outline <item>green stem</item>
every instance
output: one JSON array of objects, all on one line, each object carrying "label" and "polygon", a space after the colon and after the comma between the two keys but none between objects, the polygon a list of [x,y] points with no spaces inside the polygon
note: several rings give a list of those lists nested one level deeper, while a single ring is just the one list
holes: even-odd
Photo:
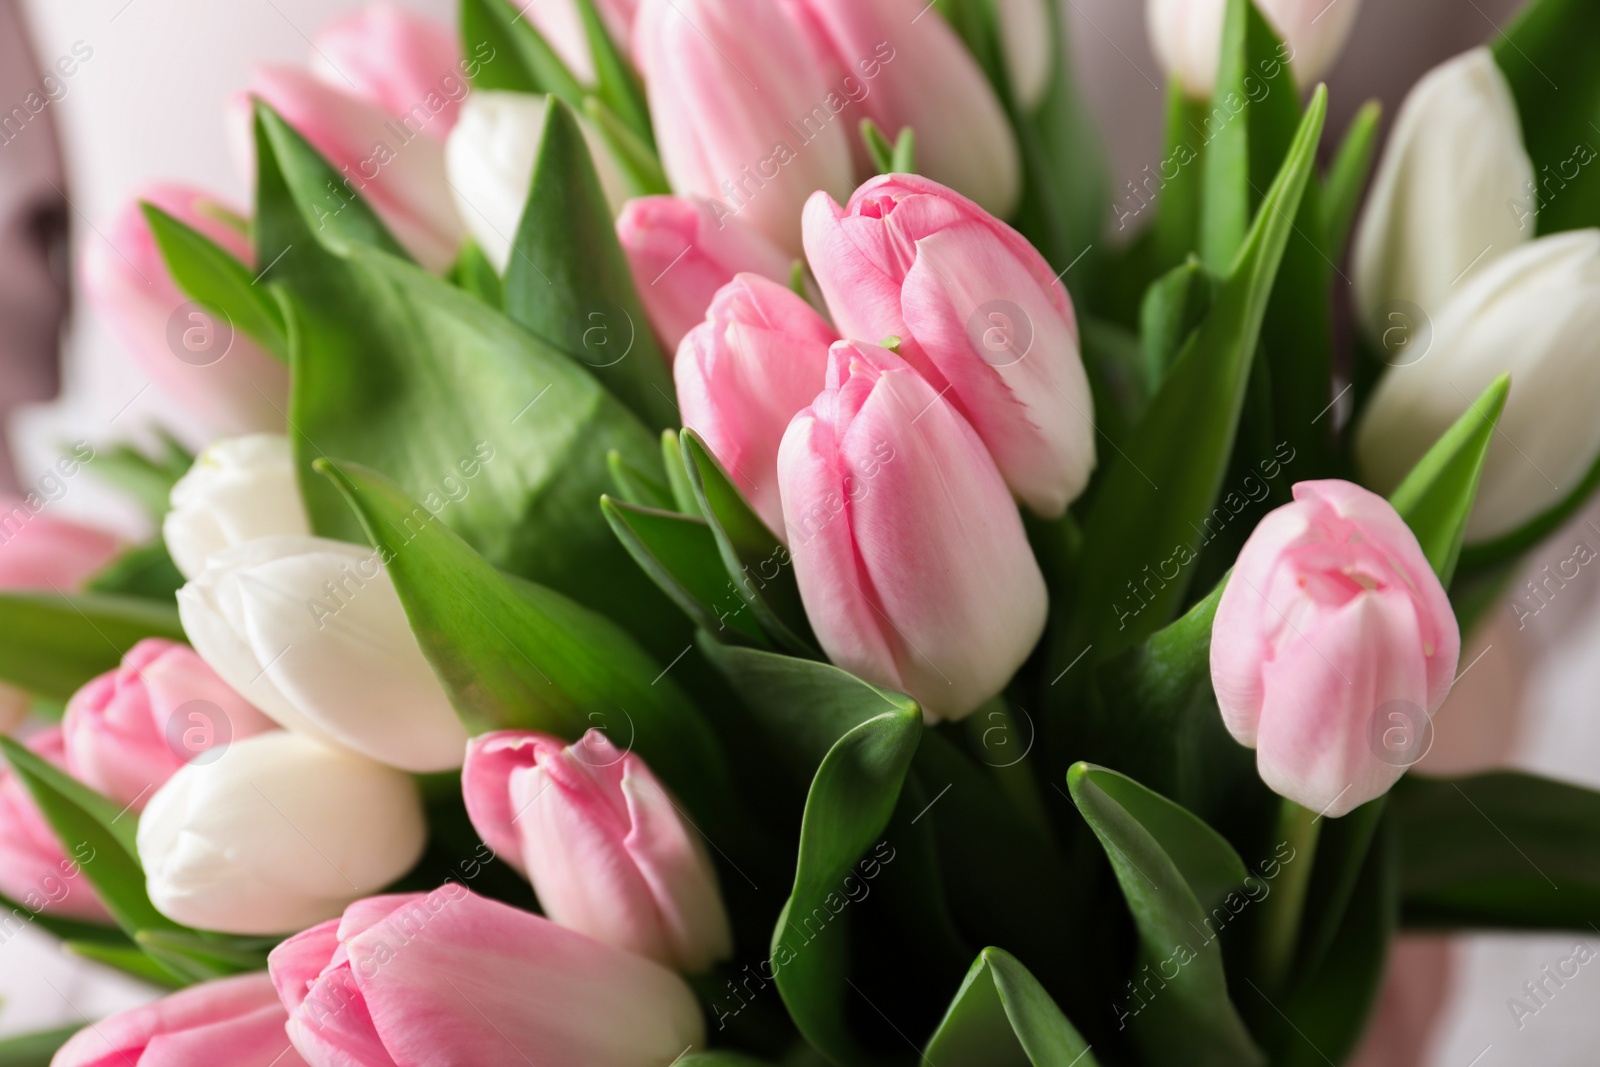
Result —
[{"label": "green stem", "polygon": [[964,724],[968,735],[969,749],[990,771],[1019,814],[1047,839],[1051,837],[1050,820],[1028,757],[1037,740],[1038,724],[1030,719],[1019,724],[1002,697],[996,696],[967,718]]},{"label": "green stem", "polygon": [[1263,902],[1264,909],[1259,937],[1258,973],[1269,996],[1280,991],[1288,978],[1294,961],[1320,830],[1320,816],[1285,798],[1281,804],[1277,827],[1278,839],[1294,848],[1293,857],[1284,863],[1277,884]]}]

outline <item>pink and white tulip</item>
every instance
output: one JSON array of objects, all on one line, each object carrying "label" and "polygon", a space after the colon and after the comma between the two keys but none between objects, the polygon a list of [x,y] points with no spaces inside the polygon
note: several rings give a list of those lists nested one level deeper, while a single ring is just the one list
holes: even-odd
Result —
[{"label": "pink and white tulip", "polygon": [[810,55],[795,45],[801,29],[771,0],[642,0],[634,27],[634,53],[647,87],[654,128],[664,168],[674,192],[717,200],[718,217],[734,216],[765,235],[789,255],[800,252],[800,213],[807,197],[817,188],[842,196],[852,181],[851,148],[854,129],[824,109],[822,119],[811,121],[813,108],[820,108],[830,89]]},{"label": "pink and white tulip", "polygon": [[212,748],[276,728],[276,724],[238,695],[188,646],[152,637],[138,643],[124,655],[121,666],[90,681],[70,699],[63,720],[66,767],[72,775],[122,805],[141,812],[153,792],[191,759],[213,759]]},{"label": "pink and white tulip", "polygon": [[[79,847],[85,850],[69,857],[27,789],[9,766],[0,768],[0,894],[33,913],[44,912],[64,918],[100,922],[110,918],[81,870],[80,863],[92,862],[93,852],[86,844]],[[60,768],[65,763],[61,727],[51,725],[24,742],[28,750]]]},{"label": "pink and white tulip", "polygon": [[381,107],[385,113],[426,135],[441,140],[451,131],[459,106],[471,89],[464,74],[460,45],[454,32],[447,26],[388,3],[373,3],[348,13],[323,26],[312,38],[311,71],[329,85],[350,92]]},{"label": "pink and white tulip", "polygon": [[258,972],[202,983],[171,994],[155,1002],[125,1011],[87,1026],[60,1048],[51,1062],[52,1067],[206,1067],[224,1062],[233,1067],[305,1067],[305,1061],[294,1051],[285,1034],[287,1015],[268,973]]},{"label": "pink and white tulip", "polygon": [[673,368],[683,425],[698,432],[768,526],[781,535],[784,522],[777,475],[779,445],[790,419],[823,391],[830,345],[839,338],[825,320],[803,299],[784,286],[753,274],[742,274],[717,293],[703,323],[687,333]]},{"label": "pink and white tulip", "polygon": [[806,206],[804,226],[807,256],[842,336],[875,340],[900,337],[898,351],[958,408],[987,445],[1012,491],[1036,514],[1057,517],[1083,490],[1095,465],[1093,402],[1082,361],[1073,306],[1055,271],[1022,236],[968,199],[931,180],[913,175],[884,175],[866,182],[843,208],[820,192]]},{"label": "pink and white tulip", "polygon": [[339,918],[314,927],[280,944],[269,956],[269,970],[290,1015],[288,1037],[311,1067],[386,1067],[419,1064],[538,1064],[542,1067],[632,1067],[668,1063],[705,1038],[698,1002],[681,978],[648,959],[593,940],[536,915],[478,896],[453,883],[427,894],[380,896],[355,902]]},{"label": "pink and white tulip", "polygon": [[[1169,76],[1177,80],[1191,98],[1203,98],[1212,94],[1217,76],[1227,4],[1226,0],[1146,0],[1146,19],[1152,47]],[[1343,50],[1360,9],[1360,0],[1331,4],[1323,0],[1256,0],[1260,12],[1285,45],[1281,57],[1288,60],[1300,89],[1315,85],[1333,67]]]},{"label": "pink and white tulip", "polygon": [[1325,480],[1295,484],[1293,501],[1263,518],[1241,551],[1214,617],[1210,658],[1212,680],[1225,725],[1237,741],[1256,750],[1259,775],[1272,790],[1312,811],[1336,817],[1386,792],[1408,766],[1405,743],[1420,736],[1449,691],[1459,659],[1460,635],[1448,598],[1409,528],[1386,500],[1350,482]]},{"label": "pink and white tulip", "polygon": [[601,731],[592,730],[572,746],[555,737],[524,731],[493,732],[470,741],[463,771],[463,790],[468,814],[484,841],[502,858],[529,876],[545,914],[557,924],[687,973],[701,973],[732,952],[731,932],[712,865],[702,844],[683,819],[672,799],[637,754],[617,750]]},{"label": "pink and white tulip", "polygon": [[778,470],[790,552],[804,605],[822,647],[835,663],[871,682],[902,690],[919,700],[928,721],[962,718],[1001,690],[1037,643],[1047,616],[1047,591],[1015,506],[987,449],[961,414],[903,359],[877,346],[847,341],[832,346],[825,391],[792,421],[779,449]]},{"label": "pink and white tulip", "polygon": [[201,190],[175,183],[148,186],[115,215],[104,236],[84,244],[79,275],[91,308],[106,322],[142,371],[192,415],[222,434],[282,428],[288,388],[288,367],[238,329],[197,308],[183,309],[190,301],[170,275],[140,205],[146,201],[203,234],[250,268],[254,266],[254,251],[244,231],[245,221],[234,211]]},{"label": "pink and white tulip", "polygon": [[716,292],[740,273],[751,272],[777,282],[787,281],[794,261],[759,233],[724,212],[721,217],[711,202],[699,197],[651,196],[628,201],[617,221],[617,233],[654,331],[670,358],[685,335],[703,320]]}]

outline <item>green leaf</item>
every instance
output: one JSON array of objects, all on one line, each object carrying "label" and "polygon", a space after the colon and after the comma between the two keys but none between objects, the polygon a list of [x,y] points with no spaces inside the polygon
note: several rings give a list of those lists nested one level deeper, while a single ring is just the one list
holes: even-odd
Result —
[{"label": "green leaf", "polygon": [[163,605],[144,598],[95,594],[67,596],[35,593],[0,593],[0,679],[42,697],[63,702],[94,677],[118,666],[123,654],[145,637],[160,637],[177,641],[185,640],[175,604]]},{"label": "green leaf", "polygon": [[660,441],[662,458],[676,510],[686,515],[703,516],[685,463],[678,432],[671,430],[663,430]]},{"label": "green leaf", "polygon": [[1153,391],[1139,340],[1133,333],[1113,323],[1087,314],[1079,318],[1081,355],[1094,398],[1094,415],[1096,427],[1105,438],[1113,443],[1122,441],[1143,415]]},{"label": "green leaf", "polygon": [[1323,249],[1334,261],[1341,258],[1367,181],[1374,156],[1382,111],[1380,102],[1373,100],[1362,105],[1352,120],[1326,174],[1321,198]]},{"label": "green leaf", "polygon": [[74,1025],[54,1030],[37,1032],[0,1040],[0,1067],[49,1067],[57,1050],[82,1027]]},{"label": "green leaf", "polygon": [[103,964],[147,982],[171,989],[178,989],[190,984],[188,977],[180,977],[134,943],[118,944],[101,942],[65,941],[62,947],[72,954]]},{"label": "green leaf", "polygon": [[[1145,191],[1159,195],[1158,212],[1150,231],[1156,270],[1172,269],[1194,256],[1200,247],[1201,201],[1204,194],[1206,121],[1211,111],[1205,102],[1190,99],[1177,79],[1169,82],[1166,119],[1165,154],[1156,167],[1156,189],[1150,190],[1146,178]],[[1137,190],[1132,193],[1123,193],[1116,209],[1119,231],[1126,229],[1128,217],[1142,213],[1146,204]]]},{"label": "green leaf", "polygon": [[256,285],[251,271],[229,253],[201,233],[150,203],[141,202],[141,207],[171,277],[188,296],[218,313],[233,326],[259,341],[280,360],[288,360],[288,344],[281,313],[276,303],[264,289]]},{"label": "green leaf", "polygon": [[653,147],[648,141],[640,137],[597,97],[591,95],[583,98],[583,112],[602,136],[621,170],[630,197],[670,194],[672,190]]},{"label": "green leaf", "polygon": [[461,289],[474,295],[491,307],[499,309],[503,306],[503,286],[500,277],[476,241],[468,239],[463,244],[455,262],[446,274],[447,279]]},{"label": "green leaf", "polygon": [[503,575],[384,477],[357,465],[323,460],[316,467],[333,481],[356,514],[391,577],[417,640],[470,734],[508,727],[541,730],[575,742],[590,727],[606,729],[619,748],[635,748],[695,813],[702,813],[727,800],[729,786],[716,738],[672,678],[611,620],[541,586]]},{"label": "green leaf", "polygon": [[118,594],[148,599],[170,604],[185,580],[172,561],[163,541],[158,539],[147,544],[128,549],[85,583],[85,590],[91,593]]},{"label": "green leaf", "polygon": [[1235,873],[1243,881],[1244,865],[1218,835],[1197,833],[1203,822],[1173,814],[1171,805],[1115,773],[1080,763],[1069,770],[1068,781],[1073,800],[1103,846],[1139,930],[1139,961],[1166,982],[1134,1013],[1129,1028],[1133,1041],[1151,1061],[1230,1067],[1266,1063],[1229,998],[1221,948],[1214,931],[1207,933],[1207,915],[1189,878],[1199,878],[1198,888],[1207,892]]},{"label": "green leaf", "polygon": [[846,1023],[849,915],[828,907],[843,881],[889,823],[922,731],[921,712],[914,707],[875,716],[850,730],[833,745],[819,767],[806,802],[793,888],[774,929],[770,952],[779,991],[795,1023],[808,1042],[834,1063],[847,1067],[872,1062],[851,1035]]},{"label": "green leaf", "polygon": [[[868,154],[878,174],[887,174],[896,172],[895,161],[896,145],[890,142],[883,130],[870,118],[862,118],[859,127],[859,132]],[[901,134],[909,132],[909,128]]]},{"label": "green leaf", "polygon": [[182,444],[163,431],[157,431],[159,442],[155,454],[148,454],[129,445],[121,444],[104,451],[96,451],[80,441],[74,448],[74,456],[88,464],[87,468],[100,480],[133,496],[152,518],[159,519],[168,511],[171,487],[192,467],[195,458]]},{"label": "green leaf", "polygon": [[1218,282],[1196,257],[1190,257],[1157,280],[1147,290],[1140,309],[1140,332],[1148,382],[1152,390],[1158,388],[1170,364],[1206,316],[1215,301]]},{"label": "green leaf", "polygon": [[634,506],[676,511],[675,503],[669,486],[665,484],[652,472],[645,471],[633,466],[618,452],[614,450],[607,454],[607,462],[612,481],[620,496]]},{"label": "green leaf", "polygon": [[549,106],[526,205],[517,230],[505,276],[504,308],[510,318],[585,366],[651,429],[678,425],[672,380],[633,282],[630,268],[617,240],[612,216],[575,114],[565,103],[552,99]]},{"label": "green leaf", "polygon": [[741,1054],[723,1051],[691,1053],[675,1061],[677,1067],[773,1067],[768,1062]]},{"label": "green leaf", "polygon": [[927,1062],[949,1067],[1098,1067],[1089,1047],[1037,980],[1008,952],[991,946],[980,953],[923,1054]]},{"label": "green leaf", "polygon": [[1583,787],[1516,772],[1498,772],[1457,779],[1434,779],[1408,774],[1391,790],[1389,804],[1399,839],[1403,920],[1408,926],[1543,929],[1586,929],[1600,911],[1600,793]]},{"label": "green leaf", "polygon": [[654,143],[648,106],[642,84],[628,59],[618,48],[596,7],[595,0],[575,0],[593,60],[596,77],[596,96],[645,144]]},{"label": "green leaf", "polygon": [[1454,573],[1468,519],[1474,502],[1486,455],[1493,440],[1496,424],[1510,390],[1510,374],[1501,374],[1417,463],[1390,497],[1390,502],[1415,532],[1425,554],[1443,584],[1448,587]]},{"label": "green leaf", "polygon": [[519,8],[504,0],[461,0],[460,25],[463,52],[470,57],[467,73],[475,88],[533,93],[554,93],[575,106],[580,104],[584,89]]}]

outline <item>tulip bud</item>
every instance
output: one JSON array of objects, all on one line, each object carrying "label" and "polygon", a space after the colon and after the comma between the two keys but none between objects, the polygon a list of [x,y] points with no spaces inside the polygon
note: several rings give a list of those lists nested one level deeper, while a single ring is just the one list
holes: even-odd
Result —
[{"label": "tulip bud", "polygon": [[1414,325],[1395,303],[1408,302],[1427,316],[1438,316],[1466,279],[1534,236],[1533,166],[1523,145],[1519,116],[1510,87],[1487,48],[1477,48],[1434,68],[1413,87],[1399,110],[1374,179],[1354,241],[1352,256],[1356,310],[1371,339],[1393,350],[1385,335],[1392,327]]},{"label": "tulip bud", "polygon": [[292,452],[287,437],[275,434],[257,434],[212,442],[200,454],[188,472],[174,484],[170,495],[171,509],[163,519],[162,535],[176,567],[187,578],[194,578],[203,570],[208,554],[257,538],[286,535],[309,535],[311,531],[300,497]]},{"label": "tulip bud", "polygon": [[34,494],[22,499],[0,495],[0,589],[11,591],[30,590],[64,593],[76,591],[94,574],[109,564],[118,552],[118,541],[110,534],[47,514],[45,498]]},{"label": "tulip bud", "polygon": [[[34,913],[44,912],[64,918],[106,923],[109,917],[78,864],[93,859],[92,848],[85,843],[74,843],[74,855],[69,858],[57,836],[14,771],[7,766],[0,769],[0,894]],[[25,744],[30,751],[58,767],[64,767],[64,751],[61,727],[50,726],[31,737]]]},{"label": "tulip bud", "polygon": [[1017,100],[1025,109],[1032,109],[1040,102],[1049,85],[1056,54],[1064,48],[1064,40],[1057,37],[1048,8],[1049,0],[997,0],[996,11],[1000,43],[1005,58],[1010,86]]},{"label": "tulip bud", "polygon": [[[547,97],[517,92],[477,91],[466,99],[457,125],[448,140],[445,159],[451,194],[469,231],[497,270],[504,272],[529,194],[549,104]],[[620,211],[628,195],[627,185],[608,146],[585,118],[577,119],[613,215]]]},{"label": "tulip bud", "polygon": [[374,897],[351,905],[340,920],[326,922],[284,941],[269,955],[269,971],[290,1014],[288,1037],[311,1064],[392,1067],[397,1064],[517,1064],[525,1060],[543,1067],[632,1067],[669,1063],[704,1041],[704,1023],[694,995],[681,978],[650,960],[592,940],[544,918],[477,895],[453,882],[430,893]]},{"label": "tulip bud", "polygon": [[1423,750],[1414,745],[1429,729],[1428,718],[1449,693],[1460,653],[1459,629],[1447,597],[1410,529],[1386,500],[1347,481],[1323,480],[1295,484],[1294,501],[1267,514],[1242,548],[1215,613],[1210,656],[1212,681],[1225,726],[1240,744],[1256,749],[1259,774],[1270,789],[1310,810],[1337,817],[1386,792]]},{"label": "tulip bud", "polygon": [[[1146,19],[1153,49],[1169,76],[1176,79],[1191,98],[1205,98],[1214,92],[1228,0],[1146,0]],[[1343,50],[1360,9],[1360,0],[1253,0],[1263,16],[1286,47],[1282,55],[1288,60],[1301,90],[1317,84],[1333,66]]]},{"label": "tulip bud", "polygon": [[675,353],[684,335],[703,320],[714,295],[738,273],[750,272],[781,283],[788,279],[794,261],[765,238],[730,215],[719,220],[713,203],[698,197],[654,196],[634,199],[625,204],[616,224],[619,241],[629,260],[635,283],[664,352]]},{"label": "tulip bud", "polygon": [[[924,0],[783,0],[811,42],[826,83],[826,95],[813,97],[787,116],[809,128],[827,121],[854,133],[865,116],[892,138],[905,126],[914,129],[917,171],[960,192],[996,215],[1009,216],[1017,207],[1022,185],[1020,153],[1009,121],[993,89],[963,42],[943,19],[924,17]],[[832,187],[820,183],[814,187],[833,193]]]},{"label": "tulip bud", "polygon": [[83,289],[95,313],[107,321],[118,340],[143,372],[187,411],[218,432],[231,433],[282,428],[288,388],[288,368],[223,317],[189,299],[171,277],[139,202],[146,201],[195,229],[249,267],[254,265],[254,252],[244,230],[245,222],[234,212],[198,189],[164,183],[147,187],[115,215],[103,239],[85,244],[80,270]]},{"label": "tulip bud", "polygon": [[231,742],[275,728],[275,724],[240,697],[188,646],[152,637],[136,644],[124,657],[119,668],[93,679],[70,699],[63,720],[66,766],[72,775],[119,803],[141,812],[151,794],[189,760],[215,761]]},{"label": "tulip bud", "polygon": [[395,589],[375,550],[321,538],[269,536],[208,555],[205,569],[178,592],[180,618],[194,648],[236,691],[284,727],[328,743],[342,745],[384,763],[415,772],[440,771],[460,766],[467,736],[412,632]]},{"label": "tulip bud", "polygon": [[1001,690],[1034,647],[1046,621],[1047,592],[1015,507],[987,450],[961,414],[901,358],[875,346],[845,340],[831,348],[826,390],[791,422],[780,447],[778,469],[789,548],[806,613],[823,648],[835,663],[870,682],[902,690],[920,701],[927,721],[961,718]]},{"label": "tulip bud", "polygon": [[805,207],[806,252],[842,336],[857,338],[900,337],[899,352],[957,407],[987,445],[1012,491],[1035,513],[1056,517],[1084,490],[1095,464],[1093,401],[1079,352],[1078,332],[1071,301],[1051,267],[1021,235],[953,191],[916,175],[884,175],[861,186],[843,209],[819,192]]},{"label": "tulip bud", "polygon": [[781,534],[784,522],[777,477],[778,448],[790,419],[814,400],[825,384],[829,347],[838,337],[811,305],[784,286],[752,274],[741,275],[717,293],[705,320],[685,337],[673,370],[683,424],[699,433],[768,526]]},{"label": "tulip bud", "polygon": [[826,105],[838,87],[826,84],[811,57],[795,45],[800,29],[772,0],[642,0],[634,30],[634,52],[647,86],[652,118],[664,168],[675,192],[713,199],[719,222],[733,216],[765,235],[789,255],[800,251],[800,213],[807,196],[819,188],[841,196],[852,182],[851,143],[855,130]]},{"label": "tulip bud", "polygon": [[187,763],[154,793],[139,822],[136,841],[151,902],[167,917],[193,927],[239,934],[266,935],[294,931],[338,914],[348,903],[393,883],[421,857],[427,829],[415,782],[404,773],[291,732],[275,730],[236,742],[216,763]]},{"label": "tulip bud", "polygon": [[311,72],[332,87],[350,92],[376,105],[409,129],[443,141],[455,123],[458,109],[470,90],[462,69],[461,49],[451,28],[388,3],[373,3],[345,14],[324,25],[312,38]]},{"label": "tulip bud", "polygon": [[558,924],[684,972],[700,973],[732,953],[731,932],[711,863],[702,844],[684,822],[673,800],[638,756],[617,750],[601,731],[592,730],[570,747],[557,738],[524,731],[501,731],[472,740],[463,769],[463,792],[471,822],[495,853],[529,876],[546,916]]},{"label": "tulip bud", "polygon": [[1509,370],[1513,383],[1488,452],[1465,538],[1473,543],[1515,530],[1575,491],[1600,453],[1600,422],[1594,415],[1600,400],[1600,355],[1600,230],[1589,229],[1543,237],[1519,248],[1466,281],[1434,321],[1431,344],[1414,362],[1389,368],[1370,399],[1356,437],[1356,456],[1363,475],[1379,490],[1390,491],[1495,378]]},{"label": "tulip bud", "polygon": [[268,973],[258,972],[210,981],[175,992],[153,1003],[127,1010],[83,1028],[57,1051],[50,1067],[181,1067],[206,1063],[225,1063],[245,1067],[307,1067],[285,1037],[286,1012]]}]

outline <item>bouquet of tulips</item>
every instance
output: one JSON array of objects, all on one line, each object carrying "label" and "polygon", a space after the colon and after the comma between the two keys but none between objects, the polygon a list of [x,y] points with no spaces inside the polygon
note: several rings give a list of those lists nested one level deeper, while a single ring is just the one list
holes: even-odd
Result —
[{"label": "bouquet of tulips", "polygon": [[[1323,74],[1357,14],[1358,0],[1150,0],[1150,32],[1170,75],[1168,137],[1139,177],[1113,189],[1067,62],[1062,10],[1042,0],[779,0],[462,0],[456,31],[375,7],[319,31],[311,69],[261,69],[229,119],[255,191],[248,213],[179,185],[150,189],[83,264],[93,308],[211,443],[77,444],[3,519],[0,673],[12,727],[0,791],[0,938],[29,926],[167,993],[136,1011],[0,1045],[0,1064],[648,1067],[1292,1065],[1348,1061],[1368,1029],[1400,928],[1584,928],[1600,898],[1600,794],[1515,772],[1447,780],[1405,773],[1431,746],[1434,713],[1468,674],[1462,635],[1489,612],[1536,613],[1596,555],[1583,531],[1566,571],[1509,591],[1519,560],[1579,511],[1600,477],[1600,85],[1600,3],[1536,0],[1496,40],[1427,74],[1401,106],[1380,154],[1376,106],[1329,132]],[[50,513],[69,478],[112,477],[149,508],[161,536],[133,547]]]}]

